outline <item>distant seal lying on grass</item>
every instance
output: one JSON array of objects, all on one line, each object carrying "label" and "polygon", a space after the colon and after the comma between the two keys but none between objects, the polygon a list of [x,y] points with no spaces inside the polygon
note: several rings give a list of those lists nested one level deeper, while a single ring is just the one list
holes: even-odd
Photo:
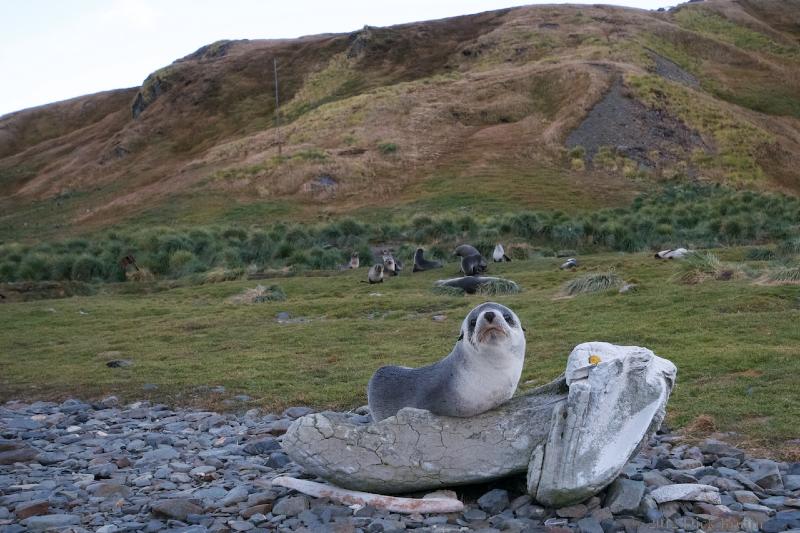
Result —
[{"label": "distant seal lying on grass", "polygon": [[368,400],[373,419],[376,422],[394,415],[405,406],[424,409],[438,415],[464,417],[474,416],[502,404],[513,396],[521,375],[526,345],[524,331],[517,315],[507,307],[488,301],[472,309],[462,323],[460,335],[451,353],[439,362],[420,368],[389,366],[378,369],[368,383]]},{"label": "distant seal lying on grass", "polygon": [[474,294],[480,291],[488,293],[503,294],[516,293],[520,291],[519,286],[513,281],[497,277],[481,276],[466,276],[459,278],[454,278],[443,280],[437,280],[434,285],[436,287],[450,287],[462,290],[468,294]]},{"label": "distant seal lying on grass", "polygon": [[424,251],[422,248],[418,248],[415,253],[414,258],[414,264],[412,272],[416,272],[430,270],[443,267],[442,262],[428,260],[424,258]]},{"label": "distant seal lying on grass", "polygon": [[668,249],[660,251],[654,254],[655,259],[684,259],[689,252],[686,248],[678,248],[676,249]]}]

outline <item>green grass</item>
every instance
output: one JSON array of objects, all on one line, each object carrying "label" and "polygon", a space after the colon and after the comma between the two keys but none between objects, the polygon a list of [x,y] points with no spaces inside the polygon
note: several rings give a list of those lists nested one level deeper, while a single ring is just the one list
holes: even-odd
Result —
[{"label": "green grass", "polygon": [[[340,273],[314,273],[279,280],[287,300],[235,306],[226,300],[257,284],[250,280],[178,288],[151,294],[112,294],[116,287],[132,290],[132,283],[108,287],[106,295],[0,305],[0,400],[27,398],[97,397],[113,392],[128,400],[150,398],[154,400],[219,407],[219,397],[198,394],[198,386],[224,385],[229,395],[244,393],[255,398],[250,404],[276,410],[295,403],[342,410],[364,404],[366,383],[374,370],[385,364],[423,365],[439,359],[451,350],[466,312],[486,297],[437,295],[430,290],[435,280],[457,274],[458,266],[450,262],[442,270],[415,274],[405,273],[378,286],[365,285],[366,268]],[[603,271],[613,270],[626,279],[636,279],[641,290],[633,294],[599,293],[572,299],[558,299],[561,286],[576,274],[558,270],[561,259],[551,258],[490,265],[490,274],[514,280],[523,288],[520,294],[490,297],[514,308],[527,329],[528,348],[521,390],[545,383],[562,372],[568,352],[578,343],[592,340],[646,346],[678,365],[678,382],[668,408],[671,424],[684,427],[699,415],[712,416],[718,429],[740,431],[751,443],[779,448],[783,442],[798,437],[796,420],[800,417],[800,395],[796,387],[800,361],[796,356],[800,338],[800,287],[757,285],[746,280],[715,281],[690,286],[671,282],[676,263],[655,261],[650,253],[628,254],[610,253],[583,257],[583,265]],[[135,362],[130,369],[108,369],[103,352],[115,350]],[[281,324],[274,319],[281,310],[308,320]],[[718,251],[723,260],[745,255],[745,250]],[[149,393],[141,389],[144,383],[155,383],[160,388]],[[444,322],[431,320],[435,314],[446,314]]]},{"label": "green grass", "polygon": [[758,52],[766,53],[783,58],[794,59],[800,57],[800,47],[783,45],[774,41],[764,34],[734,23],[712,12],[701,7],[680,9],[674,17],[682,27],[703,34],[708,35],[742,49]]},{"label": "green grass", "polygon": [[626,80],[638,98],[653,107],[666,110],[682,119],[692,128],[712,138],[716,145],[716,153],[706,153],[698,149],[693,155],[694,162],[703,170],[714,172],[726,183],[742,184],[763,182],[767,177],[758,162],[759,151],[774,141],[773,136],[764,130],[727,110],[715,102],[679,84],[670,82],[656,75],[631,75]]}]

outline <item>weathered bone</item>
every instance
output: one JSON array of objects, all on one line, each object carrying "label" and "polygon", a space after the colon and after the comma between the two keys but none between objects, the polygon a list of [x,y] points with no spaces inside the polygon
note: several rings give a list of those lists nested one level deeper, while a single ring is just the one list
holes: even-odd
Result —
[{"label": "weathered bone", "polygon": [[397,513],[444,513],[461,512],[464,508],[463,503],[457,499],[445,498],[424,498],[420,499],[389,496],[350,490],[305,480],[282,476],[273,479],[272,484],[292,489],[315,497],[326,498],[349,505],[371,506],[375,508],[382,509]]},{"label": "weathered bone", "polygon": [[318,413],[297,419],[285,435],[282,445],[291,458],[312,473],[345,488],[389,494],[483,482],[528,471],[528,491],[540,504],[563,506],[580,501],[598,492],[615,479],[627,461],[660,425],[676,374],[675,365],[644,348],[617,346],[599,341],[578,345],[569,356],[565,375],[549,384],[517,397],[492,410],[470,418],[441,417],[424,410],[405,408],[393,416],[374,424],[358,424],[339,413]]}]

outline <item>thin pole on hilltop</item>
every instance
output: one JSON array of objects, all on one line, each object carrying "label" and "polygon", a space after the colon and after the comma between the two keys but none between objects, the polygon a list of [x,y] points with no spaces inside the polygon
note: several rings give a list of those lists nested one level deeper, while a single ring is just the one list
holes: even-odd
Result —
[{"label": "thin pole on hilltop", "polygon": [[279,102],[279,87],[278,82],[277,63],[277,59],[273,58],[274,81],[275,93],[275,111],[276,133],[276,140],[278,148],[278,157],[281,158],[282,156],[282,151],[280,135],[280,125]]}]

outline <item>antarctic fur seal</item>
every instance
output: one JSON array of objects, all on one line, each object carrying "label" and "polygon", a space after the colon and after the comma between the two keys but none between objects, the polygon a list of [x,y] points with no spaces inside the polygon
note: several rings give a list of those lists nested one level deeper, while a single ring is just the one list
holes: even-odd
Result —
[{"label": "antarctic fur seal", "polygon": [[394,415],[404,407],[424,409],[438,415],[464,417],[474,416],[498,406],[513,396],[520,378],[524,360],[526,343],[523,328],[517,315],[507,307],[488,301],[472,309],[462,323],[460,335],[451,353],[439,362],[420,368],[386,366],[377,370],[368,383],[368,403],[375,422]]},{"label": "antarctic fur seal", "polygon": [[375,264],[369,269],[368,274],[368,283],[373,284],[382,283],[384,275],[384,266],[381,264]]},{"label": "antarctic fur seal", "polygon": [[383,269],[386,274],[392,276],[397,276],[398,272],[396,264],[393,257],[389,256],[383,256]]},{"label": "antarctic fur seal", "polygon": [[501,243],[497,243],[493,251],[492,257],[494,262],[503,262],[505,261],[510,262],[511,260],[505,253],[504,249]]},{"label": "antarctic fur seal", "polygon": [[577,268],[579,265],[577,259],[573,258],[569,258],[559,267],[560,269],[565,270]]},{"label": "antarctic fur seal", "polygon": [[355,251],[351,255],[350,261],[347,263],[339,267],[339,270],[358,269],[360,265],[359,256],[359,252]]},{"label": "antarctic fur seal", "polygon": [[454,255],[462,257],[474,255],[480,255],[480,252],[474,247],[468,244],[462,244],[455,248]]},{"label": "antarctic fur seal", "polygon": [[415,253],[414,258],[414,264],[412,272],[416,272],[430,270],[443,267],[442,262],[428,260],[424,258],[424,251],[422,248],[418,248]]},{"label": "antarctic fur seal", "polygon": [[668,249],[657,252],[654,256],[657,259],[682,259],[686,257],[690,252],[685,248],[678,248],[676,249]]},{"label": "antarctic fur seal", "polygon": [[460,269],[465,276],[470,276],[479,275],[485,273],[488,266],[484,258],[479,254],[477,255],[473,255],[462,257]]},{"label": "antarctic fur seal", "polygon": [[388,249],[384,249],[381,253],[384,266],[384,270],[385,274],[393,276],[397,276],[402,269],[402,262],[397,259],[393,255]]},{"label": "antarctic fur seal", "polygon": [[479,291],[482,287],[487,286],[495,282],[502,282],[508,286],[515,287],[516,285],[516,289],[509,292],[519,292],[518,286],[512,281],[497,277],[481,276],[463,276],[465,277],[454,278],[443,280],[437,280],[434,285],[437,287],[449,287],[461,289],[468,294],[474,294]]},{"label": "antarctic fur seal", "polygon": [[467,276],[474,275],[478,275],[486,272],[488,265],[485,259],[476,248],[468,244],[461,244],[454,251],[454,255],[461,257],[460,269],[463,274]]}]

